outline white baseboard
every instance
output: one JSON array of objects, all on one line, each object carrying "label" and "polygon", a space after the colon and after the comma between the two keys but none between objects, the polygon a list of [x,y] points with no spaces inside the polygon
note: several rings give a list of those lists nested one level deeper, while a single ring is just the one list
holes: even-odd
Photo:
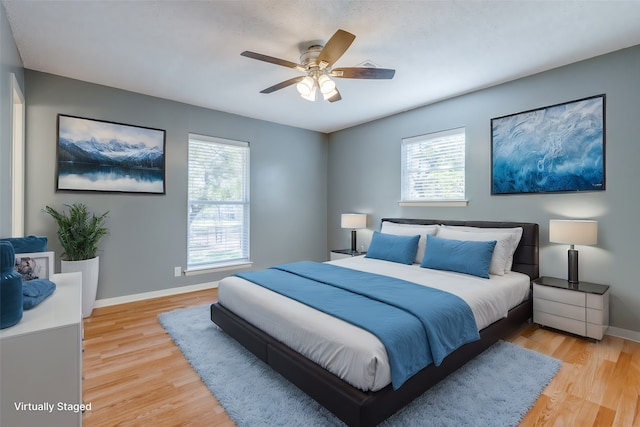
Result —
[{"label": "white baseboard", "polygon": [[174,295],[191,292],[202,290],[217,288],[219,282],[211,282],[167,289],[143,293],[129,295],[118,297],[96,300],[94,307],[95,308],[103,307],[155,298]]},{"label": "white baseboard", "polygon": [[640,332],[614,327],[609,326],[605,334],[608,335],[617,337],[640,343]]}]

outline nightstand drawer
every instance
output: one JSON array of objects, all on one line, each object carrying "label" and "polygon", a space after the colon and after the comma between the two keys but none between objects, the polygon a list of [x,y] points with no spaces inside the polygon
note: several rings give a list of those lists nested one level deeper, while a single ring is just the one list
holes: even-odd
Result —
[{"label": "nightstand drawer", "polygon": [[608,291],[604,295],[586,294],[586,307],[594,309],[603,310],[605,306],[605,300],[608,308]]},{"label": "nightstand drawer", "polygon": [[570,290],[561,289],[548,286],[540,285],[533,283],[535,297],[547,300],[584,307],[586,306],[586,294],[582,292],[577,292]]},{"label": "nightstand drawer", "polygon": [[366,255],[366,251],[364,252],[357,252],[352,251],[349,249],[337,249],[335,250],[331,250],[330,253],[330,261],[354,257],[355,256],[359,256]]},{"label": "nightstand drawer", "polygon": [[543,325],[572,333],[583,336],[586,336],[586,322],[572,319],[534,310],[534,322]]},{"label": "nightstand drawer", "polygon": [[353,256],[346,254],[338,253],[331,251],[330,254],[330,261],[338,260],[341,259],[350,258]]},{"label": "nightstand drawer", "polygon": [[606,325],[602,325],[587,323],[586,328],[587,326],[587,331],[586,336],[592,338],[599,340],[601,340],[602,339],[607,328],[607,326]]},{"label": "nightstand drawer", "polygon": [[535,296],[533,303],[533,309],[536,311],[540,311],[557,316],[564,317],[584,322],[586,319],[586,310],[584,306],[579,306],[538,298],[538,293],[537,290]]},{"label": "nightstand drawer", "polygon": [[599,310],[588,308],[587,307],[586,314],[586,321],[590,323],[603,325],[608,323],[608,319],[606,317],[605,319],[605,314],[603,310]]}]

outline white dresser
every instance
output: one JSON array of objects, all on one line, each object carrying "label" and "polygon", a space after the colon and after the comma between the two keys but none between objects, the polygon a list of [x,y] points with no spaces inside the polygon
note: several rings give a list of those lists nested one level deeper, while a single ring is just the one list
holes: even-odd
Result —
[{"label": "white dresser", "polygon": [[533,281],[533,322],[575,334],[601,340],[609,324],[609,286],[587,282],[580,282],[576,284],[571,284],[566,280],[550,277],[541,277]]},{"label": "white dresser", "polygon": [[57,284],[53,294],[31,310],[25,310],[21,322],[11,327],[0,330],[0,384],[1,390],[0,425],[10,427],[35,427],[39,426],[58,427],[82,426],[82,413],[79,406],[82,402],[82,316],[81,312],[82,296],[81,273],[53,274],[50,280]]}]

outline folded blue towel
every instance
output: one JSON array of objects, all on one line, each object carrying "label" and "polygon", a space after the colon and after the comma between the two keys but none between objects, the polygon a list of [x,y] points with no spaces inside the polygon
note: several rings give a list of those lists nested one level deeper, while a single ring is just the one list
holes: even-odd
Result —
[{"label": "folded blue towel", "polygon": [[33,308],[53,293],[56,288],[56,284],[46,279],[33,279],[35,280],[23,281],[23,309],[26,310]]}]

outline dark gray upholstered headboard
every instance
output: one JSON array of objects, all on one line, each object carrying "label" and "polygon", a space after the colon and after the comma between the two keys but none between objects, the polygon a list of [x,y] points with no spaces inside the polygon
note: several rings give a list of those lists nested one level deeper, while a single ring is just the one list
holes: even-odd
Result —
[{"label": "dark gray upholstered headboard", "polygon": [[539,276],[539,227],[537,223],[517,222],[477,221],[449,220],[421,219],[391,218],[383,218],[382,221],[386,221],[403,224],[416,224],[429,225],[436,224],[477,227],[486,228],[504,228],[523,227],[523,235],[514,255],[514,261],[512,270],[526,274],[533,280]]}]

